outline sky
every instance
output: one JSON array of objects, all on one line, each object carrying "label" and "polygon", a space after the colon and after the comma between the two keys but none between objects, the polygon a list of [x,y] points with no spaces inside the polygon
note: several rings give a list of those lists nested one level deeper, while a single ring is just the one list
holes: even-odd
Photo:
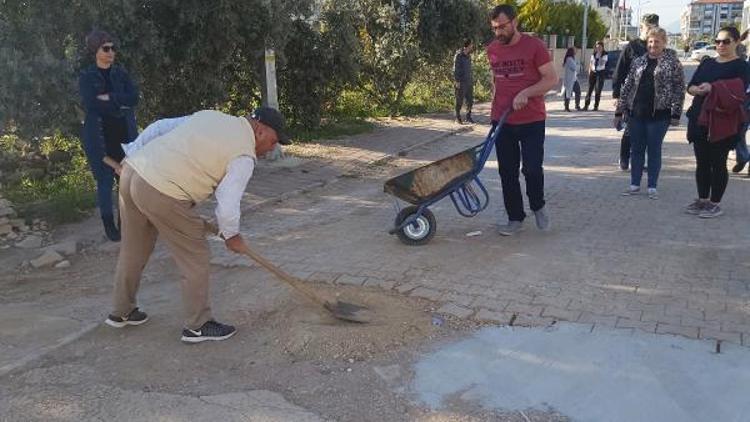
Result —
[{"label": "sky", "polygon": [[[641,10],[641,16],[647,13],[655,13],[659,15],[660,19],[660,25],[668,31],[675,33],[680,32],[679,20],[680,16],[686,5],[690,3],[690,0],[640,0]],[[638,11],[638,0],[625,0],[627,5],[633,8],[633,19],[635,22]]]}]

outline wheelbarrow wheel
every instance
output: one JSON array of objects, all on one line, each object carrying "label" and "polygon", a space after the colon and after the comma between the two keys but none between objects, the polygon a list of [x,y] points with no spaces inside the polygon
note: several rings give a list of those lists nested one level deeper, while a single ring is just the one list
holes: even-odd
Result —
[{"label": "wheelbarrow wheel", "polygon": [[[413,223],[406,226],[396,232],[397,235],[401,242],[408,245],[417,246],[425,244],[433,237],[436,231],[436,220],[434,215],[429,209],[425,209],[422,213]],[[400,226],[405,220],[415,214],[418,208],[417,206],[410,206],[401,210],[396,217],[395,224],[396,227]]]}]

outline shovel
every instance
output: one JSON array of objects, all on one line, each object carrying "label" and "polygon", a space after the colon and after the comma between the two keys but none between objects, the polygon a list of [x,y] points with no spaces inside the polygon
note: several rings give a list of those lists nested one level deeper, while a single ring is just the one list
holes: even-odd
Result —
[{"label": "shovel", "polygon": [[[349,322],[364,323],[370,322],[371,318],[371,311],[365,306],[341,301],[337,299],[328,299],[321,296],[302,281],[292,276],[279,268],[262,256],[245,245],[241,253],[259,264],[278,278],[311,301],[327,310],[335,318]],[[109,157],[105,157],[104,162],[115,170],[118,174],[121,167],[119,163]],[[219,231],[216,225],[204,220],[205,231],[212,234],[218,234]]]},{"label": "shovel", "polygon": [[[365,306],[341,301],[337,299],[328,299],[323,297],[313,290],[302,281],[292,276],[281,269],[253,250],[249,246],[245,245],[241,253],[256,262],[295,290],[303,295],[311,301],[321,306],[331,313],[331,315],[338,319],[351,322],[362,323],[370,322],[371,318],[370,310]],[[218,228],[212,223],[204,221],[207,233],[218,234]]]}]

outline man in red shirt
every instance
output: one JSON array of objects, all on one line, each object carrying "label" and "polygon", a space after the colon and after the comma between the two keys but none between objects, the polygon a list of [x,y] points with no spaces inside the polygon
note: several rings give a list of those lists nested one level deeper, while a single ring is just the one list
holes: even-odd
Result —
[{"label": "man in red shirt", "polygon": [[550,56],[544,44],[538,39],[519,32],[515,7],[508,5],[498,5],[491,11],[491,24],[495,37],[486,48],[490,66],[493,72],[494,95],[491,116],[493,125],[497,124],[504,112],[511,111],[496,141],[496,147],[505,208],[508,215],[508,223],[499,227],[499,233],[508,237],[522,230],[525,213],[519,178],[519,167],[523,162],[523,172],[526,182],[526,190],[531,209],[534,213],[537,227],[541,230],[548,230],[550,226],[549,216],[545,208],[543,164],[546,111],[543,96],[557,85],[558,79]]}]

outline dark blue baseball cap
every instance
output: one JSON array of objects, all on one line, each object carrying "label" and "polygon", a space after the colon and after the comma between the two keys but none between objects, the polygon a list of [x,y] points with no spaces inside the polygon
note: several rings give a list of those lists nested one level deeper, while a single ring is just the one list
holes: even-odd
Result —
[{"label": "dark blue baseball cap", "polygon": [[265,107],[256,108],[250,117],[272,128],[276,132],[279,144],[288,145],[292,143],[285,131],[285,119],[281,112],[274,108],[263,106]]}]

